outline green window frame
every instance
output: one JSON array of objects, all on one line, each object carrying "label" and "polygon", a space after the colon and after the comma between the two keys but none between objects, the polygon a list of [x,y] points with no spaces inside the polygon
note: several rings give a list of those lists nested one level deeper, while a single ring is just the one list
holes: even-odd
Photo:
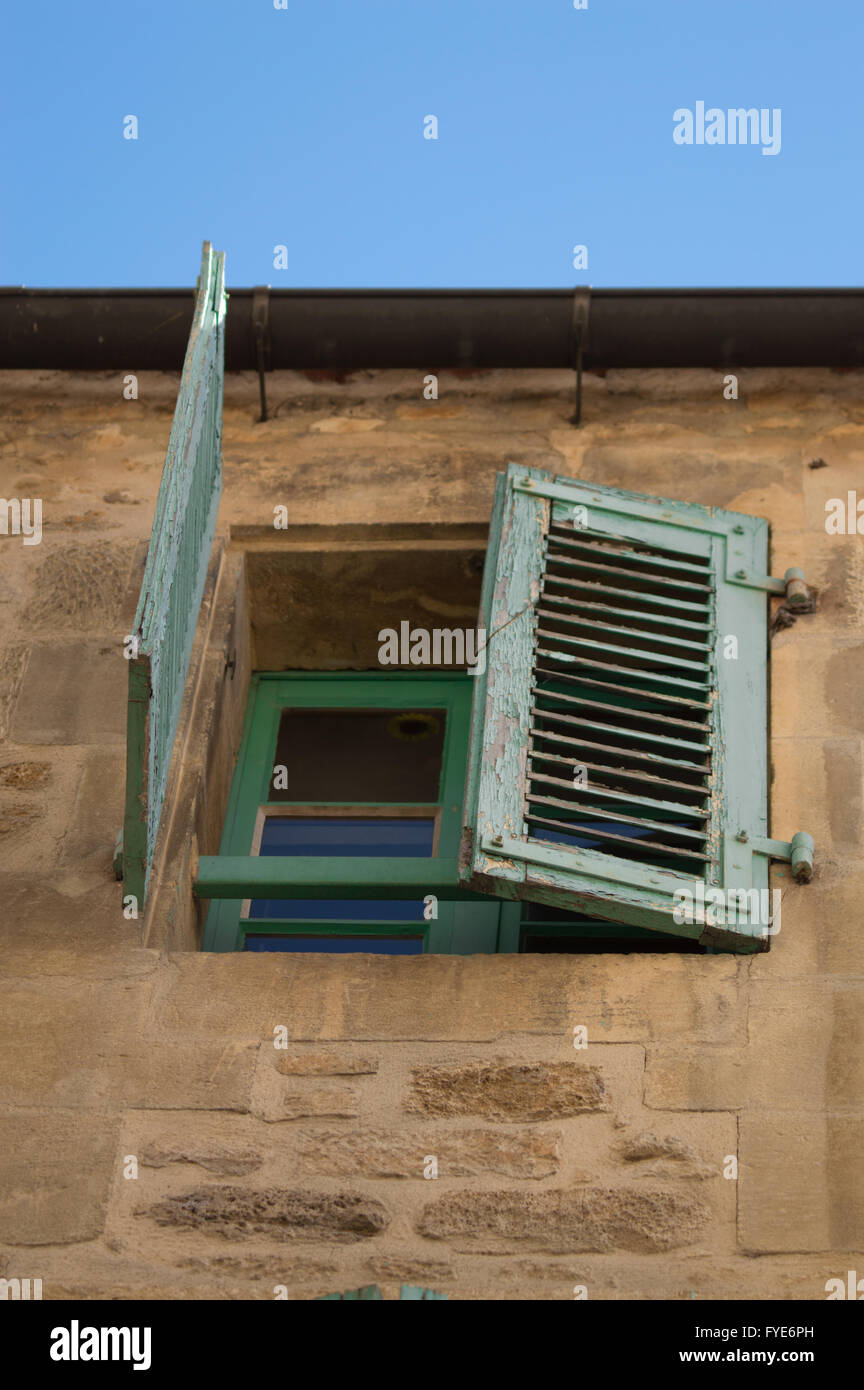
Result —
[{"label": "green window frame", "polygon": [[[457,861],[461,832],[473,678],[466,674],[397,672],[256,673],[252,679],[242,744],[235,771],[220,852],[226,867],[234,857],[245,856],[245,898],[219,898],[210,904],[204,936],[205,951],[243,950],[246,935],[316,937],[422,937],[423,953],[464,954],[495,952],[498,948],[500,904],[459,886]],[[446,716],[439,791],[435,807],[440,815],[431,858],[313,856],[277,860],[254,856],[253,845],[262,814],[290,814],[293,807],[313,807],[318,814],[343,803],[276,800],[270,793],[280,719],[284,709],[405,709],[410,707],[441,710]],[[404,925],[390,924],[372,929],[365,921],[299,921],[265,917],[242,917],[244,902],[251,898],[300,899],[415,899],[420,907],[428,893],[438,898],[437,917]],[[388,807],[419,815],[434,809],[427,802],[356,801],[351,810],[383,811]]]}]

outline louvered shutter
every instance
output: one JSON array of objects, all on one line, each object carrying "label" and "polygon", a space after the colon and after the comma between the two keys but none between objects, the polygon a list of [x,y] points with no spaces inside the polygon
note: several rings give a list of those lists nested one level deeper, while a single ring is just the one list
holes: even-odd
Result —
[{"label": "louvered shutter", "polygon": [[[482,625],[487,630],[486,671],[477,680],[459,879],[473,890],[520,899],[729,947],[767,935],[760,915],[712,906],[712,889],[767,893],[767,597],[767,523],[759,518],[559,478],[511,465],[499,479],[484,580]],[[693,905],[693,921],[675,921],[685,900]]]},{"label": "louvered shutter", "polygon": [[194,635],[205,582],[221,491],[221,436],[225,316],[224,257],[205,242],[192,324],[157,503],[143,581],[131,636],[135,653],[129,664],[126,795],[122,855],[124,896],[134,896],[139,910],[143,905],[152,863]]}]

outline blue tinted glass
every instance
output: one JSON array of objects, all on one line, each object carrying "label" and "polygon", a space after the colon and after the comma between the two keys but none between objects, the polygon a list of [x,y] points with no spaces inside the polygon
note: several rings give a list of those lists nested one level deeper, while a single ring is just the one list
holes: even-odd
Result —
[{"label": "blue tinted glass", "polygon": [[247,935],[245,939],[245,950],[258,952],[269,951],[335,953],[418,954],[423,952],[423,938],[350,937],[319,936],[315,937],[289,936],[253,936]]},{"label": "blue tinted glass", "polygon": [[260,854],[273,856],[428,857],[432,855],[435,822],[430,818],[293,817],[267,816],[264,822]]},{"label": "blue tinted glass", "polygon": [[250,904],[249,917],[297,921],[353,921],[379,923],[419,922],[423,920],[424,905],[422,900],[294,900],[255,900]]}]

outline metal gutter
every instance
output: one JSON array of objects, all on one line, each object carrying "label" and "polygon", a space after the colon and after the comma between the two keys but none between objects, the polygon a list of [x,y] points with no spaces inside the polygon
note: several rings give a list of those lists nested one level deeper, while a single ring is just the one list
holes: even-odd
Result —
[{"label": "metal gutter", "polygon": [[[366,368],[464,369],[573,367],[574,290],[487,290],[303,290],[275,289],[257,293],[257,338],[252,289],[230,290],[226,340],[226,370],[258,370],[262,314],[265,308],[270,368],[347,371]],[[590,292],[590,319],[583,357],[584,368],[814,366],[849,368],[864,366],[864,289],[603,289]],[[180,370],[191,324],[193,289],[0,289],[0,368],[84,370]]]}]

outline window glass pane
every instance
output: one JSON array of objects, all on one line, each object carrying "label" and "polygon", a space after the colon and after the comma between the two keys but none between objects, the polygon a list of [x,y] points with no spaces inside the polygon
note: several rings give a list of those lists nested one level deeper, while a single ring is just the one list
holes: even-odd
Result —
[{"label": "window glass pane", "polygon": [[265,817],[259,854],[266,856],[428,857],[433,851],[435,823],[432,818],[361,817],[347,816],[297,817],[280,815]]},{"label": "window glass pane", "polygon": [[437,803],[447,714],[442,709],[361,710],[337,709],[287,709],[282,713],[273,765],[287,768],[287,787],[276,790],[271,783],[269,800],[300,802]]},{"label": "window glass pane", "polygon": [[254,900],[250,906],[249,917],[293,921],[336,921],[369,922],[374,924],[419,922],[423,920],[424,905],[422,900],[296,900]]},{"label": "window glass pane", "polygon": [[316,936],[309,937],[293,936],[246,935],[245,942],[245,951],[281,951],[302,952],[401,954],[409,955],[423,953],[423,937],[350,937]]}]

